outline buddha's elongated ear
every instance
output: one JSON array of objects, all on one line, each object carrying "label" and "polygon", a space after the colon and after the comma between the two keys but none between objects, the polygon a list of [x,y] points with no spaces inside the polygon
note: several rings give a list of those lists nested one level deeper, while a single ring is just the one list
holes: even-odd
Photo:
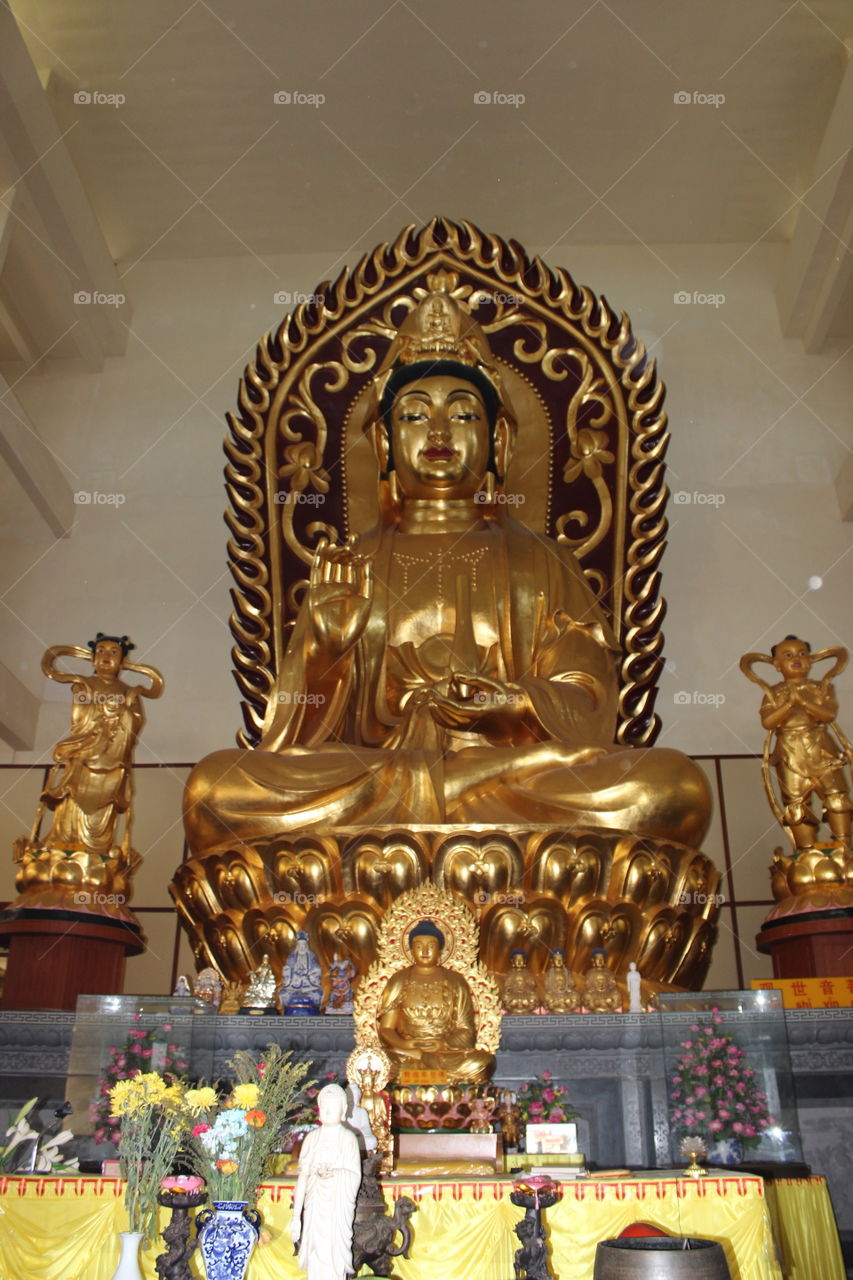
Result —
[{"label": "buddha's elongated ear", "polygon": [[496,475],[500,481],[505,478],[512,449],[512,431],[509,424],[504,415],[500,414],[495,424],[493,439],[493,452]]},{"label": "buddha's elongated ear", "polygon": [[383,477],[388,474],[391,453],[389,432],[381,418],[373,422],[369,428],[370,437],[379,465],[380,472]]}]

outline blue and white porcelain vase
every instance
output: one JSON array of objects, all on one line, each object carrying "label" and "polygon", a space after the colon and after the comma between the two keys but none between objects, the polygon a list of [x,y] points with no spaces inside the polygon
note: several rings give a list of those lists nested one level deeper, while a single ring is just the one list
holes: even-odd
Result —
[{"label": "blue and white porcelain vase", "polygon": [[709,1150],[706,1159],[707,1164],[713,1166],[721,1166],[736,1165],[742,1162],[744,1155],[744,1148],[739,1138],[719,1138]]},{"label": "blue and white porcelain vase", "polygon": [[214,1201],[212,1209],[202,1210],[197,1216],[199,1246],[203,1258],[207,1280],[243,1280],[251,1254],[259,1238],[260,1216],[256,1210],[248,1209],[246,1201]]}]

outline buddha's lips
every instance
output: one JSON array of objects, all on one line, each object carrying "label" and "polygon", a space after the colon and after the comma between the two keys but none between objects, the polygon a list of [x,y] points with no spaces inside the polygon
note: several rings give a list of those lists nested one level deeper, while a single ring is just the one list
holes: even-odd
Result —
[{"label": "buddha's lips", "polygon": [[457,456],[457,451],[447,446],[432,446],[427,449],[422,451],[422,456],[432,460],[451,460]]}]

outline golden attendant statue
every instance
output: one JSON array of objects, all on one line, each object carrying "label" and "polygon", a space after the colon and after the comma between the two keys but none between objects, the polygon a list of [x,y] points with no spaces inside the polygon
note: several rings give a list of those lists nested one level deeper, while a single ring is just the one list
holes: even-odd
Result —
[{"label": "golden attendant statue", "polygon": [[[741,670],[765,692],[760,711],[762,725],[766,730],[763,759],[764,786],[772,810],[794,846],[790,857],[777,848],[770,878],[777,901],[815,890],[832,893],[834,905],[850,904],[853,881],[853,853],[851,849],[851,792],[846,767],[853,763],[853,747],[836,722],[838,706],[831,678],[846,668],[849,656],[845,648],[835,647],[812,653],[808,643],[790,634],[772,647],[771,654],[748,653],[740,659]],[[754,673],[754,663],[771,663],[783,679],[771,686]],[[813,665],[832,659],[832,665],[818,681],[809,677]],[[818,838],[821,819],[827,823],[831,839],[821,843]],[[779,798],[772,785],[772,770],[776,772]]]},{"label": "golden attendant statue", "polygon": [[[140,858],[131,846],[133,752],[145,719],[142,700],[158,698],[164,689],[162,675],[152,667],[126,661],[133,646],[126,637],[99,634],[86,648],[58,644],[45,651],[41,669],[51,680],[72,685],[71,732],[53,748],[54,764],[44,789],[30,838],[21,837],[15,844],[15,859],[20,865],[15,884],[24,896],[12,906],[56,906],[73,896],[76,907],[89,903],[103,913],[119,914],[130,896],[130,877]],[[93,665],[93,674],[74,674],[56,666],[57,659],[64,656],[88,661]],[[128,684],[119,677],[124,670],[138,673],[150,680],[150,686]],[[51,814],[51,823],[46,835],[39,834],[45,814]]]}]

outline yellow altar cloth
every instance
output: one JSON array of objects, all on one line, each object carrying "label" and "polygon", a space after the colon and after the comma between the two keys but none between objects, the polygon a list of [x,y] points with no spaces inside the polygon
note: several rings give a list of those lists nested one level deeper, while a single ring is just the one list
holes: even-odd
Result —
[{"label": "yellow altar cloth", "polygon": [[[554,1273],[561,1280],[590,1280],[597,1241],[617,1235],[630,1221],[649,1221],[674,1234],[702,1236],[722,1242],[735,1280],[844,1280],[844,1269],[824,1179],[777,1182],[772,1195],[779,1225],[781,1268],[774,1243],[769,1205],[762,1180],[755,1176],[713,1175],[697,1181],[665,1173],[562,1184],[560,1201],[544,1213]],[[127,1227],[120,1180],[98,1177],[31,1177],[0,1178],[0,1280],[110,1280],[118,1260],[117,1232]],[[403,1280],[510,1280],[517,1241],[512,1229],[523,1213],[509,1199],[513,1181],[507,1178],[473,1178],[462,1181],[440,1179],[392,1182],[385,1191],[390,1206],[399,1195],[409,1195],[419,1207],[411,1219],[414,1235],[413,1258],[395,1260],[395,1273]],[[259,1206],[272,1240],[254,1251],[246,1280],[296,1280],[300,1276],[289,1235],[293,1179],[264,1185]],[[141,1254],[145,1280],[156,1280],[154,1251]],[[199,1278],[204,1272],[197,1256],[192,1265]]]}]

